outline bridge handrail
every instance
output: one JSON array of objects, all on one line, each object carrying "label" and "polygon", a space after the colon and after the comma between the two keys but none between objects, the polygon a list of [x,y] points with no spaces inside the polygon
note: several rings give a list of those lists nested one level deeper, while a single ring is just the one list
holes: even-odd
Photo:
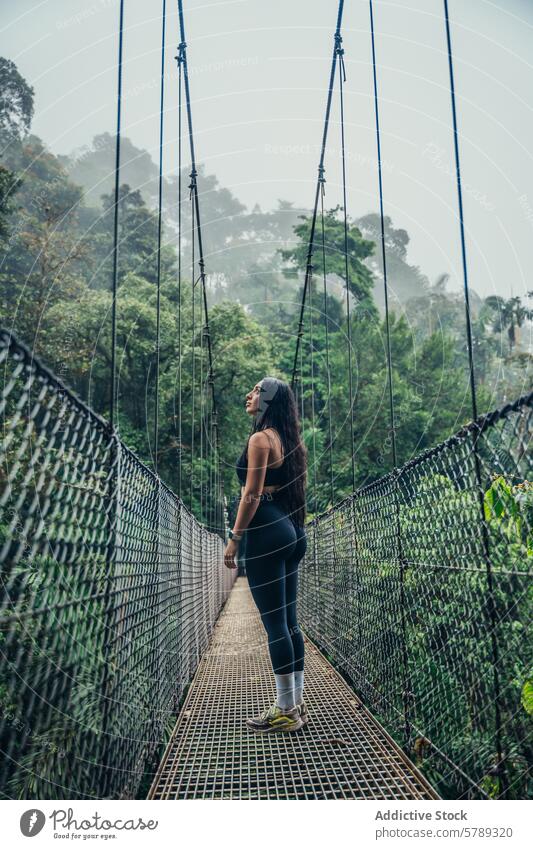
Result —
[{"label": "bridge handrail", "polygon": [[135,798],[157,765],[165,735],[210,638],[218,614],[230,592],[235,576],[223,563],[223,538],[199,523],[190,510],[132,450],[124,445],[117,433],[8,330],[0,329],[0,408],[4,435],[0,449],[0,572],[4,591],[0,606],[0,747],[4,754],[0,764],[0,785],[4,795],[14,798]]}]

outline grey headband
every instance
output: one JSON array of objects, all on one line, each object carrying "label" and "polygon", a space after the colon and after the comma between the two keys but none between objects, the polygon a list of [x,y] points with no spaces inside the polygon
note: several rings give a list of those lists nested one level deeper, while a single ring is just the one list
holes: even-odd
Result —
[{"label": "grey headband", "polygon": [[271,403],[276,395],[281,384],[281,381],[274,377],[264,377],[260,384],[260,392],[258,412],[257,412],[256,417],[257,421],[261,421]]}]

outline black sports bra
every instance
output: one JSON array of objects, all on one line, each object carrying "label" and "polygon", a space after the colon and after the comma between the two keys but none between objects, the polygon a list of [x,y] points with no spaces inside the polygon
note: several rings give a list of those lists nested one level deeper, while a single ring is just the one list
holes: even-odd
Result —
[{"label": "black sports bra", "polygon": [[[277,468],[267,468],[267,469],[263,486],[276,485],[280,485],[285,483],[285,475],[286,469],[285,456],[284,456],[282,465]],[[245,485],[246,481],[248,464],[247,455],[247,447],[246,445],[243,451],[237,461],[236,466],[236,473],[242,485]]]}]

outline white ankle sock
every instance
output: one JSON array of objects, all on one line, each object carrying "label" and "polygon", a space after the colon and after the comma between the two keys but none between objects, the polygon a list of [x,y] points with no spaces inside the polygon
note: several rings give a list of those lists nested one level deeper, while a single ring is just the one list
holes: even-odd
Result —
[{"label": "white ankle sock", "polygon": [[287,674],[275,674],[277,696],[276,698],[276,702],[281,709],[289,709],[295,706],[294,691],[294,673],[289,673]]},{"label": "white ankle sock", "polygon": [[294,694],[295,702],[297,705],[302,703],[303,699],[304,679],[304,670],[296,671],[293,673],[294,677]]}]

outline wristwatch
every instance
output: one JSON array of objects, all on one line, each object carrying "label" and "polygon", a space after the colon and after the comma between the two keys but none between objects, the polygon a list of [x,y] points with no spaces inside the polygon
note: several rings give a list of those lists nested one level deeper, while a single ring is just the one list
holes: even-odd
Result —
[{"label": "wristwatch", "polygon": [[242,536],[240,535],[235,535],[232,530],[229,530],[229,538],[236,541],[240,541],[242,538]]}]

